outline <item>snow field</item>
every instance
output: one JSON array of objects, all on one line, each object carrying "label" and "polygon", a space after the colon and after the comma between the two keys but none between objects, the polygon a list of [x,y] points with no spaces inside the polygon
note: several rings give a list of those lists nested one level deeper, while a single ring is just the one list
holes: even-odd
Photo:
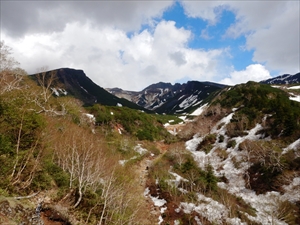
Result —
[{"label": "snow field", "polygon": [[[287,224],[276,217],[279,203],[286,200],[295,201],[300,199],[300,177],[296,177],[291,184],[285,186],[286,193],[283,195],[277,192],[268,192],[264,194],[257,195],[254,191],[246,188],[246,183],[243,176],[251,165],[246,159],[247,153],[244,149],[243,151],[238,150],[239,144],[246,140],[258,140],[263,138],[263,136],[256,133],[263,128],[261,124],[257,124],[254,128],[246,132],[246,136],[233,138],[231,140],[236,140],[236,146],[233,148],[226,148],[226,143],[228,142],[228,138],[226,135],[226,126],[232,118],[236,109],[233,109],[229,115],[220,120],[212,130],[217,136],[223,135],[224,139],[223,143],[216,142],[212,150],[207,154],[202,151],[196,151],[197,147],[204,137],[201,137],[197,134],[190,140],[186,142],[186,149],[191,152],[195,160],[198,164],[200,168],[204,169],[208,163],[212,165],[215,175],[219,177],[225,176],[229,182],[226,184],[222,182],[218,183],[218,187],[225,189],[230,193],[238,197],[240,197],[254,209],[256,210],[256,215],[255,217],[245,213],[249,220],[264,224],[276,224],[280,225]],[[190,213],[194,211],[205,217],[211,222],[218,224],[221,224],[224,220],[229,224],[243,224],[239,218],[229,218],[228,209],[223,205],[198,193],[198,204],[183,202],[179,207],[186,213]],[[226,159],[222,160],[215,152],[217,148],[225,149],[228,155]],[[287,150],[299,148],[300,143],[300,139],[299,139],[284,149],[283,155]],[[237,161],[238,162],[238,169],[235,164]]]}]

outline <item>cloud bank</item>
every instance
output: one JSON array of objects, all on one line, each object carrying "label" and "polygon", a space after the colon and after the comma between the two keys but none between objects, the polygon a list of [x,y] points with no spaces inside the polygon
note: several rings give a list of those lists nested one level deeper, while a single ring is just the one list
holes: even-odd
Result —
[{"label": "cloud bank", "polygon": [[222,82],[228,84],[234,84],[251,80],[257,81],[270,78],[270,71],[277,71],[283,73],[294,73],[299,72],[299,2],[291,1],[261,1],[257,2],[225,1],[179,1],[187,18],[201,19],[207,24],[203,27],[199,27],[204,40],[215,40],[217,35],[208,33],[207,27],[217,26],[224,10],[233,12],[235,16],[235,22],[228,25],[226,32],[221,35],[220,42],[225,39],[235,39],[243,36],[245,40],[244,50],[253,50],[252,63],[243,70],[237,71],[230,62],[230,52],[231,46],[223,46],[204,48],[193,48],[189,45],[195,38],[193,31],[189,26],[178,26],[178,20],[164,20],[164,12],[172,11],[175,1],[123,1],[118,2],[100,1],[85,2],[78,1],[1,1],[1,40],[14,49],[14,56],[29,73],[34,73],[39,68],[47,65],[49,69],[64,67],[83,69],[90,78],[102,87],[119,87],[129,90],[141,90],[150,84],[162,81],[174,83],[178,81],[192,80]]}]

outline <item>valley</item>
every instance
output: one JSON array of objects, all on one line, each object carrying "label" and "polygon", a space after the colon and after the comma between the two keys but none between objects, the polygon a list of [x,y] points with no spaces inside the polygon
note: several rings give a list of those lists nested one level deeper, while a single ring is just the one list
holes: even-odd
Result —
[{"label": "valley", "polygon": [[[158,107],[148,108],[112,94],[95,84],[81,70],[65,69],[43,72],[29,76],[13,69],[1,72],[0,115],[0,179],[0,223],[5,224],[107,224],[193,224],[197,225],[224,224],[292,224],[299,224],[300,202],[300,123],[300,103],[296,101],[299,94],[299,84],[274,85],[252,82],[228,87],[210,83],[192,82],[174,86],[181,89],[172,90],[172,85],[163,83],[155,84],[144,90],[143,99],[148,101],[149,106],[156,102]],[[157,103],[163,99],[164,103]]]}]

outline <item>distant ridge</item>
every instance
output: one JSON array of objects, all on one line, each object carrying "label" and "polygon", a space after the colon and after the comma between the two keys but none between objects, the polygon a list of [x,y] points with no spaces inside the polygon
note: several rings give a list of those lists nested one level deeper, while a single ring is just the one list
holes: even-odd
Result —
[{"label": "distant ridge", "polygon": [[147,109],[152,110],[158,113],[177,114],[182,114],[190,111],[197,106],[198,107],[204,104],[204,100],[207,99],[210,94],[227,86],[211,82],[187,81],[189,82],[182,84],[177,83],[173,85],[170,83],[159,82],[159,83],[149,85],[149,86],[138,92],[128,91],[118,88],[106,89],[111,93],[119,97],[125,98]]},{"label": "distant ridge", "polygon": [[300,83],[300,72],[293,75],[287,74],[281,75],[276,77],[261,81],[260,83],[267,84],[291,84]]}]

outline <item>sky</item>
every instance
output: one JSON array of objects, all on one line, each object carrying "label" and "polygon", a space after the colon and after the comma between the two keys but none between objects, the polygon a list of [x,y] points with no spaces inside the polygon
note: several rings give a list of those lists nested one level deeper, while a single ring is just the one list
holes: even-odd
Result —
[{"label": "sky", "polygon": [[215,82],[225,84],[233,85],[250,81],[259,81],[284,74],[294,74],[300,71],[299,42],[300,27],[299,22],[299,1],[282,1],[278,0],[258,1],[174,1],[168,0],[150,1],[52,1],[0,0],[0,39],[8,46],[12,48],[13,56],[29,74],[35,73],[43,67],[50,70],[65,67],[84,70],[85,74],[101,87],[108,88],[118,87],[126,90],[139,91],[152,84],[160,82],[184,83],[190,80]]}]

